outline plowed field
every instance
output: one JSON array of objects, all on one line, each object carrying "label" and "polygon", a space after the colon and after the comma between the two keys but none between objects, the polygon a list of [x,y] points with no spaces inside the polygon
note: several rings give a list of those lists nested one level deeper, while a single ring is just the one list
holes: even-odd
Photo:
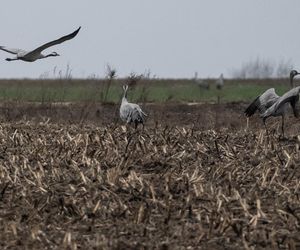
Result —
[{"label": "plowed field", "polygon": [[134,129],[123,125],[117,118],[118,107],[93,105],[77,106],[70,105],[58,106],[15,106],[7,105],[1,107],[0,148],[0,249],[187,249],[260,249],[265,248],[300,249],[300,188],[299,122],[294,118],[288,117],[286,124],[286,138],[280,138],[280,118],[268,120],[269,136],[267,136],[258,117],[251,119],[248,126],[242,112],[246,105],[237,103],[222,105],[145,105],[145,110],[149,115],[145,128]]}]

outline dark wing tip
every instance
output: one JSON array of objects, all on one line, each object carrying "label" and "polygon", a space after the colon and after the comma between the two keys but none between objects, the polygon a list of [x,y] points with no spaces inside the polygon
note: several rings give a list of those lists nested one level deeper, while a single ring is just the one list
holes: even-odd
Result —
[{"label": "dark wing tip", "polygon": [[248,117],[252,116],[252,112],[249,111],[249,109],[246,109],[244,112],[245,116]]},{"label": "dark wing tip", "polygon": [[79,28],[72,33],[66,36],[70,36],[68,37],[73,38],[77,35],[81,28],[81,25]]},{"label": "dark wing tip", "polygon": [[80,25],[79,28],[73,32],[76,36],[79,31],[80,31],[81,27]]},{"label": "dark wing tip", "polygon": [[247,108],[244,112],[246,116],[246,117],[250,117],[255,113],[258,108],[259,96],[247,107]]}]

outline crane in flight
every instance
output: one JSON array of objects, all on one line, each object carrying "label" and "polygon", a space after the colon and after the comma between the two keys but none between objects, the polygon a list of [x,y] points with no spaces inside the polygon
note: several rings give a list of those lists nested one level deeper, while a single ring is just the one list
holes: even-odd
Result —
[{"label": "crane in flight", "polygon": [[75,37],[78,33],[81,27],[78,28],[78,29],[73,32],[58,39],[49,42],[42,45],[35,49],[30,51],[26,51],[21,49],[18,49],[8,48],[4,46],[0,46],[0,49],[9,53],[16,55],[16,57],[12,58],[6,58],[6,61],[22,60],[23,61],[29,62],[33,62],[39,59],[41,59],[53,56],[59,56],[59,54],[55,52],[46,55],[42,54],[42,51],[52,46],[62,43]]}]

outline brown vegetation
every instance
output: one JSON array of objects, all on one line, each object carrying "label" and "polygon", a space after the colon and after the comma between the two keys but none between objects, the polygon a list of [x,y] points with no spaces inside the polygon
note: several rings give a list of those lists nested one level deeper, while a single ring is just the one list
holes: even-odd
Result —
[{"label": "brown vegetation", "polygon": [[[83,121],[62,122],[61,112],[66,108],[65,115],[72,111],[73,117],[78,117],[78,112],[65,105],[59,108],[53,106],[48,113],[34,108],[29,112],[24,112],[19,116],[11,115],[9,122],[3,115],[0,131],[0,249],[146,249],[170,249],[201,248],[220,249],[285,248],[296,249],[300,247],[299,225],[300,221],[299,198],[299,138],[294,135],[300,132],[296,123],[288,128],[289,140],[278,140],[276,118],[269,122],[270,130],[274,132],[270,137],[266,137],[264,130],[260,130],[260,121],[254,118],[250,123],[250,129],[246,131],[246,120],[240,115],[245,105],[237,104],[222,105],[188,105],[147,106],[151,112],[145,128],[135,131],[118,123],[115,106],[102,106],[91,108]],[[17,112],[7,106],[7,114]],[[50,120],[38,115],[44,113]]]}]

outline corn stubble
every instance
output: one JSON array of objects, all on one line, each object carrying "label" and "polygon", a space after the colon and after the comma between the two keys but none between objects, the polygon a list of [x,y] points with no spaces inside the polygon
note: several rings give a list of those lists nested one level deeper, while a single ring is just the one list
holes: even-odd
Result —
[{"label": "corn stubble", "polygon": [[201,247],[215,249],[236,249],[273,248],[296,249],[300,247],[299,225],[300,221],[299,199],[300,173],[297,163],[299,163],[299,141],[296,137],[287,141],[280,141],[272,137],[267,138],[264,131],[231,133],[226,130],[217,132],[212,130],[204,131],[195,130],[187,126],[170,127],[158,126],[136,131],[124,126],[106,126],[100,127],[89,125],[80,126],[45,123],[36,124],[28,122],[3,123],[0,128],[0,249],[24,248],[31,249],[69,249],[170,248],[180,249]]}]

